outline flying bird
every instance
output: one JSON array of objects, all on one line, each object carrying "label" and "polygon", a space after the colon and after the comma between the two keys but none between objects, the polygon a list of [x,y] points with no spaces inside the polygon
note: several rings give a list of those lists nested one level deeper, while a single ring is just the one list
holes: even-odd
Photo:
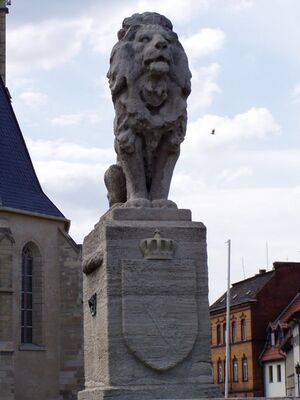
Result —
[{"label": "flying bird", "polygon": [[215,130],[214,128],[211,132],[212,136],[213,135],[215,134]]}]

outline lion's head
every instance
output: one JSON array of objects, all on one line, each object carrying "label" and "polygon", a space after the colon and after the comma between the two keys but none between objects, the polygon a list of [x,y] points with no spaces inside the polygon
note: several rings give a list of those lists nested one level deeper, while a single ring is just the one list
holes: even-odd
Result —
[{"label": "lion's head", "polygon": [[[124,19],[122,28],[118,33],[119,40],[112,50],[110,61],[110,68],[107,75],[109,79],[110,87],[114,101],[120,92],[132,89],[132,96],[136,91],[136,95],[140,94],[145,102],[150,101],[150,105],[157,106],[161,105],[166,99],[168,95],[167,92],[171,82],[179,88],[181,93],[176,94],[187,98],[190,92],[191,88],[190,84],[191,74],[189,70],[187,58],[175,32],[173,32],[171,22],[165,17],[159,14],[150,12],[141,14],[134,14],[132,17]],[[149,99],[143,97],[148,92]],[[139,91],[144,88],[145,93]],[[145,85],[148,86],[145,90]]]}]

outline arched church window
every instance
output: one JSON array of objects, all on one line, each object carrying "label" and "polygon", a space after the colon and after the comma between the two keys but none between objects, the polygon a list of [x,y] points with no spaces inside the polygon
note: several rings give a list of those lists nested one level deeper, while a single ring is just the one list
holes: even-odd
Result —
[{"label": "arched church window", "polygon": [[34,344],[39,346],[43,345],[42,319],[43,311],[43,281],[41,255],[39,249],[34,243],[30,242],[24,246],[22,253],[22,257],[21,274],[22,278],[21,283],[21,344]]},{"label": "arched church window", "polygon": [[25,246],[22,253],[22,277],[21,300],[21,343],[32,343],[32,287],[33,260],[33,256],[31,251],[29,247]]}]

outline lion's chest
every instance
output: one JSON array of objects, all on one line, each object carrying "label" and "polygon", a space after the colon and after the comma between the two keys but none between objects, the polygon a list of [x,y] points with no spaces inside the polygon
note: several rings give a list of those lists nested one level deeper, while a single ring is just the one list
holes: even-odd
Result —
[{"label": "lion's chest", "polygon": [[141,90],[141,96],[144,102],[151,107],[158,107],[162,105],[165,101],[166,100],[168,95],[167,90],[167,84],[165,80],[151,80],[149,79],[144,81]]}]

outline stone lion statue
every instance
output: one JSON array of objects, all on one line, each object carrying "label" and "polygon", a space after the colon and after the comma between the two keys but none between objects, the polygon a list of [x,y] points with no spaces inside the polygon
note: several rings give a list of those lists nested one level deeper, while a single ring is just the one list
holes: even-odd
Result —
[{"label": "stone lion statue", "polygon": [[135,14],[123,21],[122,29],[118,33],[118,41],[112,50],[110,61],[110,67],[107,75],[115,109],[114,131],[115,137],[115,148],[117,155],[117,164],[110,167],[105,174],[105,181],[108,191],[108,198],[111,206],[117,203],[124,203],[128,207],[176,207],[176,204],[168,199],[168,195],[173,171],[180,152],[180,145],[185,136],[187,119],[186,102],[191,90],[191,74],[189,70],[187,57],[169,20],[160,14],[147,12],[142,14]]}]

